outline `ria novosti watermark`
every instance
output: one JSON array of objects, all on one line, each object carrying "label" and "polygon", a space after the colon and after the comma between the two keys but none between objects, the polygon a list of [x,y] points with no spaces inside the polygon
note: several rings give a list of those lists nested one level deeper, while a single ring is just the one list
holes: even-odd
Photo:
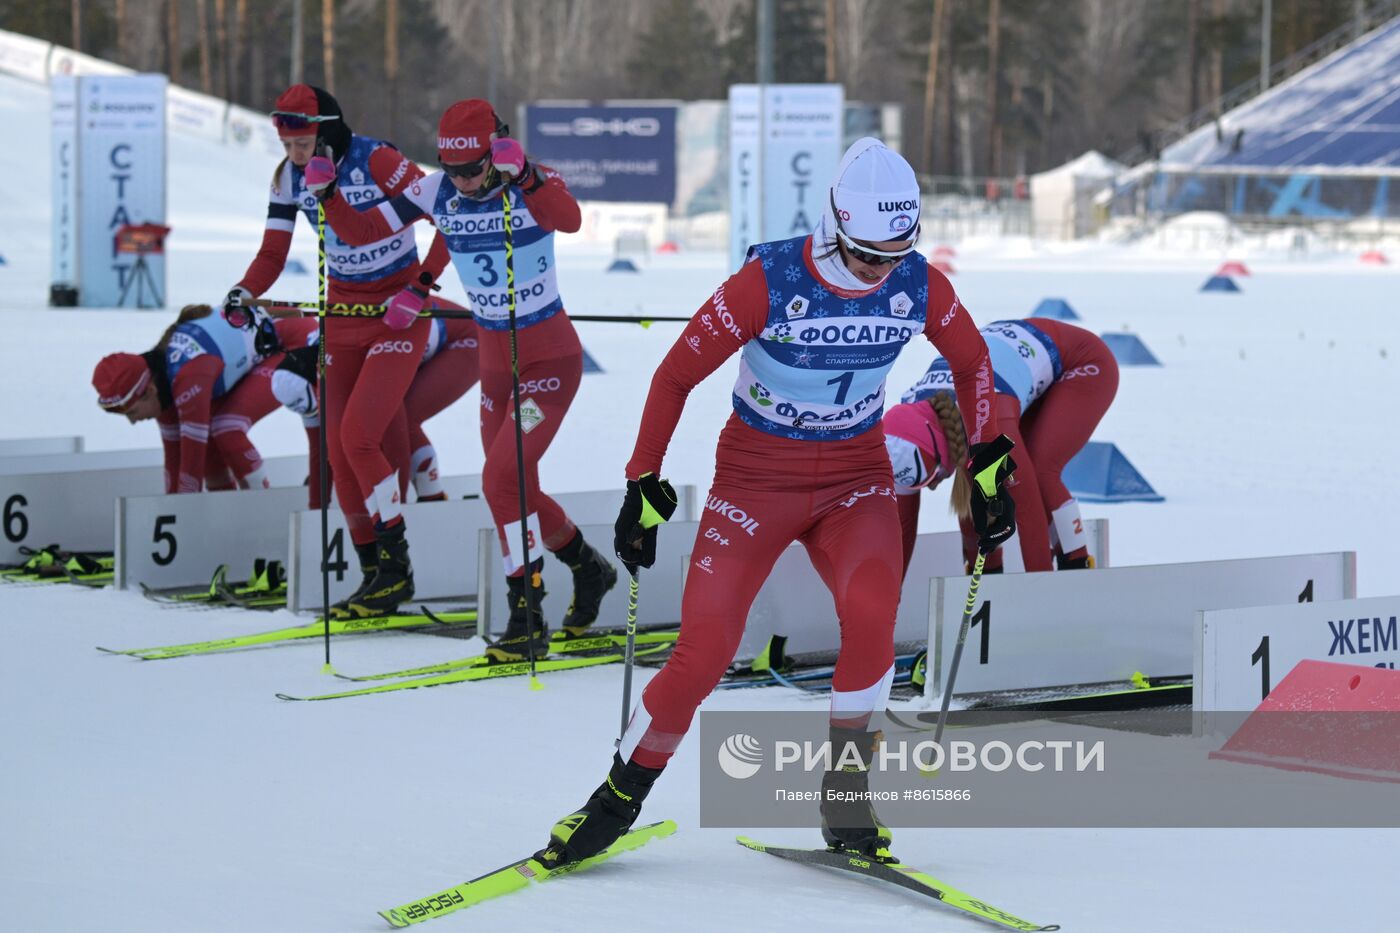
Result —
[{"label": "ria novosti watermark", "polygon": [[[1050,769],[1056,772],[1103,772],[1106,768],[1107,751],[1105,740],[1024,740],[1013,745],[997,738],[983,742],[960,740],[936,742],[931,739],[887,739],[877,744],[869,769],[873,772],[918,772],[924,774],[945,770],[956,773],[981,770],[994,773],[1017,769],[1030,774]],[[866,767],[854,743],[838,743],[838,748],[828,741],[775,740],[769,755],[759,740],[746,733],[733,733],[719,746],[716,757],[722,771],[734,780],[745,780],[758,774],[766,760],[771,760],[774,773],[797,770],[809,773]]]}]

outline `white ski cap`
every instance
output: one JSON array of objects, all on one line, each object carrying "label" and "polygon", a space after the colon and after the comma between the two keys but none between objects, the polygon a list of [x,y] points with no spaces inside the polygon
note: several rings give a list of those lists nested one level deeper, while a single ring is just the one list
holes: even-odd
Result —
[{"label": "white ski cap", "polygon": [[835,207],[842,229],[848,237],[869,242],[879,242],[910,239],[919,223],[921,206],[919,185],[913,169],[904,158],[873,137],[865,137],[854,142],[842,158],[832,190]]}]

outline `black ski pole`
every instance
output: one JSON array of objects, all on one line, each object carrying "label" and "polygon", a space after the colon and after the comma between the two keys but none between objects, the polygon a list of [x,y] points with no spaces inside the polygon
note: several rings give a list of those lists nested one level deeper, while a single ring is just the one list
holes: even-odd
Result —
[{"label": "black ski pole", "polygon": [[321,569],[325,661],[323,673],[333,673],[330,652],[330,633],[328,500],[330,496],[329,481],[329,462],[327,444],[328,416],[326,382],[326,323],[328,290],[326,273],[325,214],[324,205],[318,202],[317,211],[318,255],[318,404],[320,414],[318,428],[320,503]]},{"label": "black ski pole", "polygon": [[518,492],[520,505],[523,578],[526,607],[526,641],[530,672],[530,688],[537,691],[543,687],[536,674],[536,659],[531,629],[535,616],[534,589],[531,578],[532,568],[524,460],[517,322],[510,184],[507,179],[502,191],[508,308],[513,386],[514,423],[517,469]]}]

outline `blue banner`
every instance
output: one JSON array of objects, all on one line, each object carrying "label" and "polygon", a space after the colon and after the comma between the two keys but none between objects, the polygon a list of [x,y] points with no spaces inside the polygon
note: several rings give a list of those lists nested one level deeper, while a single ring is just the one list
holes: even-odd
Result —
[{"label": "blue banner", "polygon": [[671,205],[676,195],[676,108],[672,106],[639,107],[631,106],[526,106],[526,146],[529,157],[560,171],[576,198],[583,200],[631,202],[658,202]]}]

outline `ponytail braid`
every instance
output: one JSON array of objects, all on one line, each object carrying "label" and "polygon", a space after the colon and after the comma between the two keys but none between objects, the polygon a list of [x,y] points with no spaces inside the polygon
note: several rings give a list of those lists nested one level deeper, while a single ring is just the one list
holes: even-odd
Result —
[{"label": "ponytail braid", "polygon": [[162,335],[157,344],[157,348],[163,352],[167,347],[177,327],[190,321],[204,318],[210,316],[213,308],[207,304],[190,304],[182,308],[175,322],[170,325]]},{"label": "ponytail braid", "polygon": [[965,428],[953,394],[949,392],[936,392],[928,400],[937,416],[947,443],[949,456],[953,463],[945,465],[953,475],[953,483],[950,501],[950,510],[960,518],[971,520],[971,486],[966,470],[968,448]]}]

